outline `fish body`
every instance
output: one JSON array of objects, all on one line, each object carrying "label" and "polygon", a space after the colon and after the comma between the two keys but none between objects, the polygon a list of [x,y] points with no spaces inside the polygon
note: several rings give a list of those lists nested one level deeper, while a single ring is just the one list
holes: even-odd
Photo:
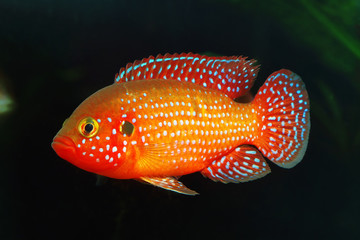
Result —
[{"label": "fish body", "polygon": [[168,55],[153,57],[129,64],[116,75],[115,83],[96,92],[82,103],[65,123],[54,139],[52,145],[57,154],[61,157],[84,170],[108,177],[120,179],[135,179],[177,192],[192,195],[197,193],[187,188],[177,178],[183,175],[198,172],[215,181],[228,182],[244,182],[262,177],[270,172],[265,157],[282,167],[289,168],[295,166],[302,159],[306,149],[310,127],[309,102],[305,87],[300,77],[288,70],[281,70],[272,74],[261,88],[253,101],[246,103],[236,103],[233,99],[248,94],[259,69],[253,65],[255,61],[240,57],[224,57],[216,58],[192,54]]}]

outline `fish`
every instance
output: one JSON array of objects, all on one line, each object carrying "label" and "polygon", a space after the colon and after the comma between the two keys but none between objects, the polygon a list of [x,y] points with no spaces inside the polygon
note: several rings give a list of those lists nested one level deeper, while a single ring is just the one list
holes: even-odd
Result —
[{"label": "fish", "polygon": [[132,179],[185,195],[197,195],[198,193],[184,185],[178,178],[188,174],[199,172],[205,177],[217,182],[234,183],[246,182],[263,177],[271,172],[267,160],[283,168],[292,168],[303,159],[308,143],[310,128],[310,104],[308,94],[304,83],[298,75],[287,69],[276,70],[266,80],[252,100],[240,102],[234,100],[249,94],[259,71],[256,61],[243,56],[213,57],[190,53],[151,56],[129,63],[116,74],[114,83],[99,90],[83,101],[73,112],[53,139],[52,147],[58,156],[83,170],[114,179]]}]

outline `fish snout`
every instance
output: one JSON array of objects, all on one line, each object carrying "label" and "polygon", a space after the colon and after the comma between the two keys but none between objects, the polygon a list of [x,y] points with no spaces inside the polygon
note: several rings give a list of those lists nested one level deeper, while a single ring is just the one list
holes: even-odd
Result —
[{"label": "fish snout", "polygon": [[57,135],[56,135],[53,140],[52,144],[51,145],[55,152],[62,158],[68,161],[70,161],[75,157],[76,153],[76,149],[75,144],[71,138],[65,136]]}]

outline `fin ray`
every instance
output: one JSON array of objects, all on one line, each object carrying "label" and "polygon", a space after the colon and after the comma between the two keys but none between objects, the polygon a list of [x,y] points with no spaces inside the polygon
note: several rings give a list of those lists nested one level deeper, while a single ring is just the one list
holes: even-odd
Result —
[{"label": "fin ray", "polygon": [[140,180],[161,188],[179,193],[189,195],[197,195],[198,193],[186,187],[184,184],[173,177],[140,177],[139,180]]}]

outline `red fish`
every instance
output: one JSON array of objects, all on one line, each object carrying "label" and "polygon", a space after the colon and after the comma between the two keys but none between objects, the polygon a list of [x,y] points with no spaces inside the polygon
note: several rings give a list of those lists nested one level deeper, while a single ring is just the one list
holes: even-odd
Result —
[{"label": "red fish", "polygon": [[198,172],[214,181],[239,183],[257,179],[271,172],[265,158],[282,167],[289,168],[293,167],[302,160],[307,147],[310,126],[309,103],[308,95],[304,84],[299,76],[288,70],[282,69],[270,75],[251,103],[239,103],[232,100],[248,93],[256,77],[258,70],[254,60],[248,60],[243,57],[210,57],[189,53],[151,57],[129,64],[115,76],[115,83],[98,91],[85,100],[64,123],[62,128],[53,139],[52,147],[58,155],[81,169],[101,175],[118,179],[134,179],[152,184],[162,188],[189,195],[197,194],[179,181],[179,176]]}]

